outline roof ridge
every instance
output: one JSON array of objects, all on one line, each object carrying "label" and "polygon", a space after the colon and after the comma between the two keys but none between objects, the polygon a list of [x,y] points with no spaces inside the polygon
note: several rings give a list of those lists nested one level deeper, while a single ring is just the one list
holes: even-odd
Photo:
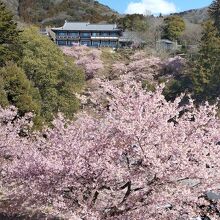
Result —
[{"label": "roof ridge", "polygon": [[90,22],[77,22],[69,21],[65,21],[65,23],[83,23],[90,24]]},{"label": "roof ridge", "polygon": [[84,30],[103,30],[112,31],[119,30],[117,24],[105,24],[97,23],[99,24],[93,23],[93,24],[85,22],[71,22],[65,21],[64,25],[62,27],[58,28],[53,28],[53,30]]},{"label": "roof ridge", "polygon": [[95,25],[117,25],[112,23],[111,24],[107,24],[109,23],[105,24],[94,23],[84,22],[67,22],[63,25],[68,24],[82,24]]},{"label": "roof ridge", "polygon": [[104,24],[94,23],[90,23],[90,25],[117,25],[115,24]]}]

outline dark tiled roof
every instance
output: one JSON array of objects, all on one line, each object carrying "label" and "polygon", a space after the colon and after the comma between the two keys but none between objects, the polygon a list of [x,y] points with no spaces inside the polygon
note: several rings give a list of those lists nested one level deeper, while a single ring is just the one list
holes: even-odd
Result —
[{"label": "dark tiled roof", "polygon": [[85,31],[109,31],[120,30],[117,26],[116,24],[91,24],[87,22],[65,22],[64,26],[59,28],[52,28],[52,30],[64,30],[68,31],[68,30]]}]

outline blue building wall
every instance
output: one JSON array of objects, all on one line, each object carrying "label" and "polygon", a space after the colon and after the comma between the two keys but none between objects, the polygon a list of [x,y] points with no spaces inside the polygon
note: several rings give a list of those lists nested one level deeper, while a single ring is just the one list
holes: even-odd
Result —
[{"label": "blue building wall", "polygon": [[58,31],[54,31],[56,35],[56,44],[60,45],[61,46],[71,46],[75,44],[90,46],[95,47],[111,47],[113,48],[118,46],[119,36],[120,38],[121,32],[119,31],[89,31],[91,32],[85,31],[68,31],[56,30]]}]

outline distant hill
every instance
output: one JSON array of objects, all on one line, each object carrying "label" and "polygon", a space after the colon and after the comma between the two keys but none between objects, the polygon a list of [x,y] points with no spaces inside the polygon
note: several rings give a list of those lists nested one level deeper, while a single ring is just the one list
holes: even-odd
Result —
[{"label": "distant hill", "polygon": [[208,7],[204,7],[206,8],[196,9],[194,9],[178,13],[175,13],[175,15],[178,15],[182,17],[186,20],[190,22],[190,23],[199,24],[200,24],[209,18],[208,11]]},{"label": "distant hill", "polygon": [[[63,25],[65,20],[74,21],[82,21],[94,23],[97,22],[115,22],[120,15],[115,11],[108,7],[94,0],[0,0],[4,2],[13,12],[20,21],[27,23],[32,23],[42,25],[44,26],[49,25],[53,25],[58,26]],[[198,9],[194,9],[174,14],[178,15],[184,18],[187,22],[195,24],[200,24],[204,21],[208,19],[208,7]]]},{"label": "distant hill", "polygon": [[118,13],[114,11],[107,6],[101,4],[97,1],[91,0],[1,0],[10,8],[17,17],[19,19],[24,22],[28,23],[32,23],[44,25],[62,25],[64,22],[64,20],[83,21],[98,22],[110,21],[117,17]]}]

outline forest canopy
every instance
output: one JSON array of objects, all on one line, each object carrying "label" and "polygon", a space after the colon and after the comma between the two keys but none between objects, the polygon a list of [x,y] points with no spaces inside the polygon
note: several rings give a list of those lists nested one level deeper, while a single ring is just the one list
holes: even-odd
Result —
[{"label": "forest canopy", "polygon": [[0,5],[0,25],[2,34],[0,36],[1,69],[0,70],[0,94],[1,98],[0,103],[2,106],[13,105],[17,107],[20,115],[23,115],[28,112],[32,112],[36,115],[35,122],[40,126],[42,123],[51,121],[56,114],[60,111],[64,113],[65,116],[72,118],[74,114],[79,108],[79,100],[75,97],[75,93],[80,91],[83,87],[85,77],[83,71],[74,64],[74,60],[67,58],[62,52],[49,38],[41,35],[37,27],[28,27],[23,30],[18,30],[16,23],[13,21],[13,17],[2,3]]}]

